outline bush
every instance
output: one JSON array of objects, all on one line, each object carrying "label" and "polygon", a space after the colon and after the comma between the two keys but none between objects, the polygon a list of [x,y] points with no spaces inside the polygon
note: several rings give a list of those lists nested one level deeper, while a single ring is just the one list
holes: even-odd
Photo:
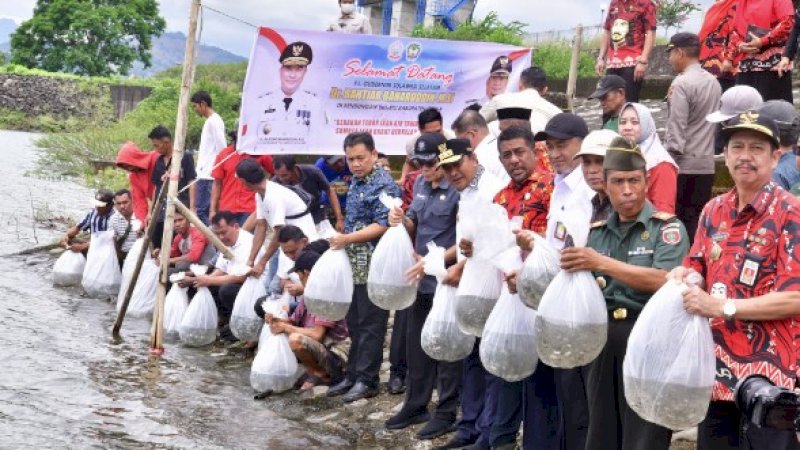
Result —
[{"label": "bush", "polygon": [[[533,64],[543,68],[549,79],[567,79],[569,74],[569,70],[572,52],[571,46],[564,43],[554,43],[550,44],[544,44],[534,49],[533,60]],[[595,76],[594,68],[595,64],[595,58],[591,51],[582,50],[580,54],[578,72],[578,77],[591,77]]]},{"label": "bush", "polygon": [[460,24],[452,32],[440,24],[426,28],[421,25],[417,25],[410,35],[414,37],[466,41],[476,41],[491,42],[515,45],[522,45],[525,25],[521,22],[515,21],[505,24],[498,19],[496,12],[491,12],[479,22],[472,21]]}]

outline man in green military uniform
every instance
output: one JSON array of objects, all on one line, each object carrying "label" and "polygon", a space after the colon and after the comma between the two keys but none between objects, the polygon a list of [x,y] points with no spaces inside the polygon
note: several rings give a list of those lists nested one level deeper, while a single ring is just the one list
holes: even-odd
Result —
[{"label": "man in green military uniform", "polygon": [[670,448],[671,430],[642,420],[625,401],[622,380],[622,366],[630,333],[637,317],[648,300],[664,284],[666,274],[673,268],[680,265],[689,248],[689,240],[684,226],[674,215],[656,211],[646,197],[646,162],[638,146],[620,137],[613,140],[607,150],[603,165],[605,180],[605,190],[614,209],[608,219],[593,223],[586,248],[567,248],[562,251],[561,266],[566,271],[590,270],[594,273],[605,297],[609,314],[608,339],[605,348],[591,366],[587,383],[587,393],[590,417],[586,449],[655,450]]}]

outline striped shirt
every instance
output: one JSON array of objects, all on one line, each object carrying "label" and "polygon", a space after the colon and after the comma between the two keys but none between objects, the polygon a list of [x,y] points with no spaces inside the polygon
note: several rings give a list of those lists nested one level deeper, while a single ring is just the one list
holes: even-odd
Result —
[{"label": "striped shirt", "polygon": [[122,214],[114,213],[109,220],[108,228],[113,229],[116,241],[119,241],[124,236],[129,223],[131,227],[125,239],[121,244],[120,248],[122,252],[127,253],[132,247],[137,239],[137,232],[141,226],[141,223],[133,216],[131,221],[125,218]]},{"label": "striped shirt", "polygon": [[97,209],[92,209],[77,226],[80,231],[90,231],[91,235],[97,232],[107,231],[109,220],[116,211],[111,207],[108,212],[104,216],[98,213]]}]

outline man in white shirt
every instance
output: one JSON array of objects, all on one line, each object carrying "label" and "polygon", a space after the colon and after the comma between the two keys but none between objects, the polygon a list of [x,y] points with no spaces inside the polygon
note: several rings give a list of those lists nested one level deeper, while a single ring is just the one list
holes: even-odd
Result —
[{"label": "man in white shirt", "polygon": [[329,24],[326,31],[350,34],[372,34],[371,24],[368,18],[362,14],[356,11],[355,0],[339,0],[339,6],[341,14],[337,15]]},{"label": "man in white shirt", "polygon": [[198,91],[191,96],[192,109],[200,116],[206,119],[202,128],[196,164],[197,181],[196,194],[196,213],[204,224],[209,225],[210,200],[213,182],[212,171],[217,154],[227,146],[224,123],[221,117],[212,109],[212,99],[209,93],[205,91]]},{"label": "man in white shirt", "polygon": [[457,137],[468,140],[480,164],[487,171],[506,184],[511,180],[500,161],[496,138],[489,130],[486,122],[481,114],[471,109],[465,109],[456,119],[451,126]]},{"label": "man in white shirt", "polygon": [[[253,159],[244,159],[237,165],[236,173],[246,188],[256,194],[256,223],[254,234],[253,247],[246,260],[247,264],[253,268],[251,275],[259,278],[264,271],[268,262],[279,249],[278,235],[282,227],[286,225],[296,225],[311,240],[317,240],[317,231],[308,205],[301,199],[299,195],[289,188],[268,180],[265,170]],[[256,258],[266,238],[267,225],[273,228],[273,236],[262,257]]]},{"label": "man in white shirt", "polygon": [[[556,115],[563,111],[543,97],[548,91],[547,78],[544,70],[539,67],[534,66],[525,69],[521,73],[518,92],[500,94],[482,106],[480,113],[488,123],[497,119],[497,109],[504,105],[513,104],[531,109],[531,122],[535,124],[545,124]],[[542,129],[540,125],[537,129],[532,129],[534,133]]]}]

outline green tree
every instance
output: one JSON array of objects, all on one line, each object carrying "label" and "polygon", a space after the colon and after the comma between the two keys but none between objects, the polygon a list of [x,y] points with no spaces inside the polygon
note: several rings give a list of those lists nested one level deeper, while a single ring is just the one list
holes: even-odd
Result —
[{"label": "green tree", "polygon": [[499,20],[496,12],[491,12],[480,21],[469,21],[458,25],[456,29],[452,31],[440,24],[426,28],[418,24],[412,31],[411,36],[415,37],[467,41],[479,41],[501,43],[515,45],[522,45],[523,39],[525,24],[517,21],[513,21],[507,24]]},{"label": "green tree", "polygon": [[665,30],[666,35],[669,35],[669,30],[673,28],[679,28],[689,17],[693,13],[702,10],[698,5],[689,0],[661,0],[658,2],[657,17],[657,25]]},{"label": "green tree", "polygon": [[150,67],[150,51],[152,44],[152,37],[161,35],[165,28],[165,20],[160,17],[156,0],[37,0],[33,17],[20,25],[11,37],[11,63],[54,72],[65,72],[92,76],[127,75],[136,59],[142,61],[146,67]]}]

